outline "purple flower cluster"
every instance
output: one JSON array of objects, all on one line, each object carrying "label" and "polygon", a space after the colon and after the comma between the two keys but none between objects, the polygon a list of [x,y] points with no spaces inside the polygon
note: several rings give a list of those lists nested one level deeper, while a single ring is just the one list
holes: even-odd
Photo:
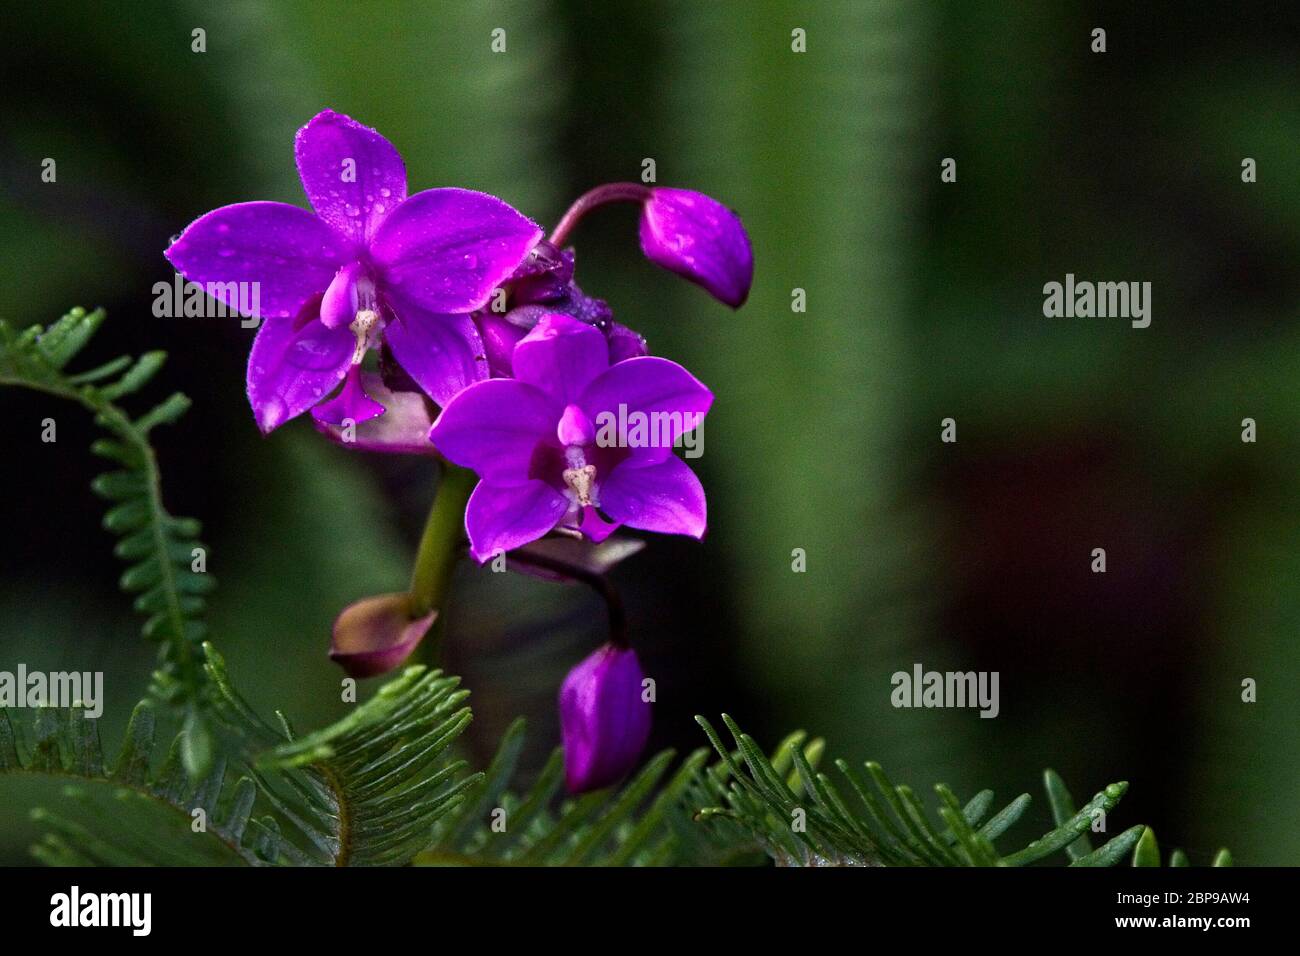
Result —
[{"label": "purple flower cluster", "polygon": [[[405,165],[395,147],[378,132],[327,109],[299,130],[294,147],[298,171],[313,212],[279,202],[248,202],[221,207],[195,220],[165,252],[176,270],[235,310],[243,302],[260,302],[260,327],[249,358],[246,387],[256,422],[265,434],[309,410],[318,430],[361,450],[439,454],[479,475],[464,515],[471,553],[480,563],[557,531],[598,543],[620,527],[702,537],[707,523],[704,488],[672,448],[704,419],[714,396],[702,383],[674,361],[648,355],[642,336],[615,321],[606,302],[586,295],[575,282],[575,255],[563,242],[582,215],[610,201],[632,201],[641,205],[640,244],[647,259],[692,281],[732,308],[745,302],[753,276],[752,250],[739,217],[701,193],[631,184],[600,186],[579,199],[547,240],[539,226],[498,198],[468,189],[434,188],[408,195]],[[640,700],[641,668],[630,648],[607,646],[574,670],[560,695],[572,791],[611,783],[635,761],[649,731],[648,705]],[[362,675],[396,666],[422,637],[433,617],[409,620],[398,600],[354,604],[336,623],[336,651]],[[628,417],[663,423],[649,443],[630,440]]]}]

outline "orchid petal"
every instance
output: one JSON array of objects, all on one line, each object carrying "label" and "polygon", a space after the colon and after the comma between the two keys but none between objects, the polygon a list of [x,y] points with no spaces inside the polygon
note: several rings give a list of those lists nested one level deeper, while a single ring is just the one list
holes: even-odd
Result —
[{"label": "orchid petal", "polygon": [[542,389],[565,405],[573,403],[593,379],[609,368],[608,343],[600,330],[568,316],[559,314],[547,314],[516,346],[512,358],[512,367],[516,378]]},{"label": "orchid petal", "polygon": [[303,187],[316,213],[322,220],[359,245],[365,244],[390,212],[406,198],[406,175],[403,160],[394,146],[376,131],[332,110],[324,110],[299,130],[295,139],[295,157]]},{"label": "orchid petal", "polygon": [[283,203],[258,201],[220,207],[195,220],[165,252],[166,257],[185,278],[204,287],[209,295],[236,309],[251,299],[257,303],[256,315],[269,320],[295,317],[307,300],[328,288],[340,265],[350,257],[349,243],[309,211]]},{"label": "orchid petal", "polygon": [[[712,392],[683,367],[661,357],[645,356],[630,358],[612,365],[589,385],[577,402],[598,425],[603,419],[622,424],[625,419],[619,408],[623,405],[630,421],[631,412],[643,416],[647,426],[646,444],[637,447],[638,459],[656,461],[666,458],[679,438],[699,425],[713,402]],[[634,447],[625,433],[617,436],[618,446]]]},{"label": "orchid petal", "polygon": [[541,480],[530,480],[525,483],[506,487],[497,487],[482,481],[476,487],[467,503],[465,524],[471,547],[471,555],[480,563],[484,563],[497,554],[536,540],[551,531],[562,519],[568,507],[567,498]]},{"label": "orchid petal", "polygon": [[513,273],[542,233],[540,228],[500,199],[480,192],[453,188],[439,188],[416,193],[399,206],[379,227],[369,248],[385,285],[435,312],[450,313],[472,312],[486,305],[493,289]]},{"label": "orchid petal", "polygon": [[362,273],[362,265],[358,262],[352,262],[340,268],[326,289],[321,302],[320,313],[320,321],[331,329],[348,325],[355,320],[358,311],[359,301],[357,283]]},{"label": "orchid petal", "polygon": [[269,321],[262,324],[250,353],[247,374],[248,395],[259,427],[264,434],[310,408],[335,388],[351,366],[355,345],[354,335],[346,328],[332,330],[313,318],[302,324],[283,321]]},{"label": "orchid petal", "polygon": [[313,421],[318,431],[337,444],[356,451],[435,456],[437,452],[427,436],[433,420],[427,398],[421,392],[394,392],[387,388],[379,374],[364,371],[359,374],[364,392],[385,408],[384,415],[364,421],[356,421],[354,429],[324,422],[313,414]]},{"label": "orchid petal", "polygon": [[590,444],[595,438],[595,429],[593,424],[580,407],[571,404],[566,407],[557,426],[557,439],[561,445],[566,446],[574,445],[583,446]]},{"label": "orchid petal", "polygon": [[578,528],[582,534],[596,544],[603,542],[621,526],[621,522],[616,521],[612,522],[606,521],[595,507],[589,505],[582,508]]},{"label": "orchid petal", "polygon": [[600,508],[612,518],[632,528],[655,532],[690,535],[702,539],[707,525],[707,512],[704,490],[698,478],[682,460],[672,455],[653,465],[637,467],[628,460],[614,467],[599,487]]},{"label": "orchid petal", "polygon": [[638,333],[624,325],[614,323],[608,332],[609,354],[610,365],[628,359],[647,355],[648,351],[645,339]]},{"label": "orchid petal", "polygon": [[491,312],[478,314],[476,321],[484,346],[484,351],[491,375],[499,377],[513,377],[512,357],[515,346],[527,334],[527,330],[515,324],[504,316]]},{"label": "orchid petal", "polygon": [[461,392],[445,407],[431,429],[429,437],[440,452],[454,463],[474,470],[481,477],[497,485],[517,485],[529,481],[531,464],[537,448],[544,443],[555,446],[555,427],[563,411],[547,395],[532,386],[511,379],[492,379],[472,385]]},{"label": "orchid petal", "polygon": [[313,418],[319,423],[342,426],[349,424],[356,425],[378,417],[385,413],[385,407],[367,394],[361,382],[359,366],[354,364],[346,373],[342,390],[337,396],[314,407],[312,411]]},{"label": "orchid petal", "polygon": [[468,386],[488,378],[489,370],[481,338],[472,319],[465,314],[441,314],[427,311],[400,299],[395,306],[396,317],[384,327],[384,339],[397,362],[439,406],[446,406],[454,396]]}]

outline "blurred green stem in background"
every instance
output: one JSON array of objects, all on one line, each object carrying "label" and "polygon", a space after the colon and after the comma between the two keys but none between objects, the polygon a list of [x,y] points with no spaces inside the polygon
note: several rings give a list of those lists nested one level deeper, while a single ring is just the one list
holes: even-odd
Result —
[{"label": "blurred green stem in background", "polygon": [[434,633],[424,643],[424,654],[428,662],[436,661],[445,619],[445,599],[454,566],[459,556],[464,537],[464,516],[466,503],[477,479],[473,472],[448,463],[444,468],[420,541],[409,587],[410,610],[412,618],[420,618],[435,608],[439,612],[434,624]]}]

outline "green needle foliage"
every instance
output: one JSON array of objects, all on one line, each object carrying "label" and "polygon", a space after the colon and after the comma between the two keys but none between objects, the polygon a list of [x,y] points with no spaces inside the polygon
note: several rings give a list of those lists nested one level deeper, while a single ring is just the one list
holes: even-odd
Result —
[{"label": "green needle foliage", "polygon": [[407,863],[428,842],[434,822],[458,806],[482,775],[466,775],[466,762],[452,757],[450,747],[472,720],[469,708],[462,705],[469,692],[458,689],[459,679],[413,665],[343,719],[322,730],[297,738],[283,715],[277,714],[277,727],[260,719],[233,689],[220,656],[208,646],[208,672],[220,692],[219,713],[222,725],[241,739],[234,749],[252,755],[251,771],[269,805],[305,838],[309,862],[331,865],[395,865]]},{"label": "green needle foliage", "polygon": [[155,702],[143,701],[134,710],[119,757],[111,764],[104,756],[96,720],[86,718],[80,709],[47,709],[14,712],[29,724],[17,726],[0,710],[0,774],[39,774],[66,781],[64,793],[76,818],[39,808],[31,814],[48,831],[32,849],[33,855],[49,865],[252,865],[284,858],[287,850],[273,818],[252,816],[257,790],[252,778],[229,774],[225,756],[216,757],[206,775],[195,783],[183,767],[183,733],[172,738],[169,747],[159,733]]},{"label": "green needle foliage", "polygon": [[206,572],[206,548],[199,542],[200,524],[195,519],[173,517],[163,505],[157,461],[149,441],[152,428],[178,420],[191,405],[187,396],[176,392],[138,417],[132,417],[115,403],[145,386],[164,364],[165,352],[151,351],[134,360],[125,355],[92,369],[74,374],[64,371],[102,325],[106,313],[75,308],[47,329],[35,324],[17,332],[0,320],[0,385],[22,386],[77,403],[92,413],[108,436],[93,443],[91,451],[117,466],[93,480],[92,489],[111,503],[103,526],[119,538],[114,553],[128,565],[119,582],[123,590],[136,595],[134,609],[145,617],[144,635],[160,643],[160,664],[151,688],[152,697],[182,709],[186,723],[181,759],[194,778],[205,774],[211,763],[211,736],[200,705],[204,689],[201,643],[205,636],[205,597],[216,584]]},{"label": "green needle foliage", "polygon": [[465,761],[451,759],[449,747],[471,719],[456,679],[413,666],[337,724],[297,739],[282,716],[275,727],[254,714],[232,688],[222,658],[208,645],[206,669],[217,691],[213,714],[219,752],[206,776],[194,783],[182,766],[184,731],[176,735],[163,755],[153,701],[137,706],[120,755],[112,765],[104,757],[96,722],[77,710],[44,709],[14,712],[31,725],[18,727],[0,710],[0,774],[42,774],[64,779],[84,825],[43,809],[34,814],[50,831],[32,851],[50,864],[141,865],[390,865],[406,863],[429,842],[433,822],[453,808],[483,775],[464,775]]},{"label": "green needle foliage", "polygon": [[[1150,827],[1144,829],[1133,850],[1132,863],[1133,867],[1158,867],[1162,865],[1159,847],[1154,831]],[[1191,865],[1188,857],[1182,849],[1176,849],[1171,852],[1166,865],[1170,867],[1187,867]],[[1229,867],[1233,865],[1232,854],[1225,848],[1221,848],[1214,857],[1211,866],[1216,867]]]},{"label": "green needle foliage", "polygon": [[[719,802],[700,811],[701,819],[745,829],[778,865],[1022,866],[1064,851],[1070,866],[1112,866],[1134,852],[1134,865],[1158,865],[1159,857],[1150,829],[1140,825],[1129,828],[1094,850],[1087,836],[1099,814],[1110,814],[1127,790],[1126,782],[1109,784],[1076,812],[1066,786],[1052,770],[1045,772],[1045,786],[1057,827],[1018,851],[1002,855],[993,843],[1022,816],[1032,799],[1024,793],[989,818],[994,793],[984,789],[964,805],[945,784],[936,785],[938,822],[909,787],[892,783],[879,764],[868,762],[860,770],[841,760],[835,762],[843,780],[840,786],[814,768],[823,749],[820,740],[804,745],[806,735],[798,732],[785,740],[771,759],[726,715],[722,715],[735,747],[727,747],[708,720],[697,718],[722,759],[723,767],[709,769],[709,782]],[[1229,865],[1227,850],[1221,851],[1214,865]]]},{"label": "green needle foliage", "polygon": [[675,754],[669,749],[656,755],[621,788],[597,791],[556,803],[563,779],[563,750],[556,748],[530,788],[518,794],[509,790],[524,739],[524,720],[518,719],[507,729],[495,758],[459,809],[438,824],[432,843],[414,859],[420,865],[518,865],[573,866],[665,865],[706,860],[718,852],[708,833],[692,823],[692,804],[686,797],[695,785],[709,753],[704,748],[693,752],[664,782]]}]

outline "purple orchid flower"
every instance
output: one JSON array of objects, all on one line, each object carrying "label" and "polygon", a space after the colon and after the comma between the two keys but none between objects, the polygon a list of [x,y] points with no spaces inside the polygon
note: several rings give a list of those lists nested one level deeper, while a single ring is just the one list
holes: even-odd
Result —
[{"label": "purple orchid flower", "polygon": [[[294,150],[300,177],[315,213],[279,202],[250,202],[221,207],[197,219],[165,253],[178,272],[230,305],[238,304],[240,283],[255,284],[263,321],[250,355],[247,380],[249,400],[264,434],[312,407],[315,419],[328,424],[360,423],[383,414],[386,408],[366,393],[360,363],[382,341],[398,364],[434,401],[445,405],[458,390],[489,375],[482,342],[470,314],[486,305],[494,288],[516,272],[543,231],[499,198],[455,187],[430,189],[408,197],[404,163],[394,146],[379,133],[329,109],[312,118],[297,134]],[[321,403],[342,381],[343,387],[335,397]]]},{"label": "purple orchid flower", "polygon": [[[515,379],[494,379],[470,385],[444,408],[430,431],[430,440],[447,459],[475,471],[481,479],[468,501],[465,522],[473,557],[481,563],[563,527],[599,543],[621,524],[636,529],[702,537],[706,527],[706,501],[699,479],[671,450],[679,438],[702,422],[714,395],[680,365],[659,357],[642,356],[611,363],[609,344],[601,330],[566,315],[547,313],[515,347],[511,358]],[[637,435],[638,423],[653,423]]]},{"label": "purple orchid flower", "polygon": [[651,706],[643,697],[643,673],[635,652],[629,648],[606,644],[576,666],[566,677],[558,693],[567,789],[572,795],[614,784],[633,769],[648,739],[651,728]]}]

